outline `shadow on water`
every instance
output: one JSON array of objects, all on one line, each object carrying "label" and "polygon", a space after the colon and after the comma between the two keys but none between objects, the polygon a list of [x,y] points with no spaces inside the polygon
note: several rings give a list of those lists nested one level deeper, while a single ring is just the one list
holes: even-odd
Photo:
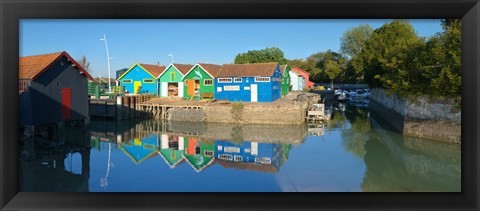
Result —
[{"label": "shadow on water", "polygon": [[60,140],[46,140],[42,137],[28,140],[22,146],[29,149],[28,151],[22,150],[23,153],[31,153],[34,159],[20,160],[19,173],[20,178],[19,189],[23,192],[56,192],[60,191],[65,192],[89,192],[90,162],[90,131],[86,128],[72,128],[66,127],[60,131]]},{"label": "shadow on water", "polygon": [[460,145],[416,138],[403,136],[392,129],[379,117],[372,113],[369,119],[372,128],[372,132],[364,146],[366,151],[364,159],[367,168],[362,185],[363,191],[407,191],[430,192],[444,191],[451,192],[461,191],[461,164]]}]

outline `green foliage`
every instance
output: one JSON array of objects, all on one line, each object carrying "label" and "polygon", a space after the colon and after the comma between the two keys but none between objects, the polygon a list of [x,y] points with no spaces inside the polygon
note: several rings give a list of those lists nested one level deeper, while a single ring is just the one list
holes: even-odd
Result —
[{"label": "green foliage", "polygon": [[356,57],[352,58],[346,72],[351,75],[363,68],[364,78],[367,83],[372,87],[381,87],[399,96],[416,95],[423,95],[453,97],[461,96],[461,37],[460,20],[442,20],[442,27],[444,31],[435,35],[426,40],[422,37],[418,37],[412,26],[407,21],[395,21],[385,24],[381,27],[375,30],[368,40],[364,45],[360,54],[361,58],[355,62]]},{"label": "green foliage", "polygon": [[370,37],[373,32],[373,28],[369,27],[371,26],[367,24],[363,24],[358,26],[344,32],[342,37],[341,38],[341,52],[351,58],[353,58],[359,54],[360,54],[364,44]]},{"label": "green foliage", "polygon": [[425,78],[425,89],[429,90],[430,94],[437,95],[448,96],[452,97],[461,95],[461,35],[460,20],[444,20],[442,23],[443,32],[439,33],[432,37],[427,41],[426,46],[421,55],[422,64],[419,68],[423,78]]},{"label": "green foliage", "polygon": [[287,60],[284,56],[284,52],[280,49],[276,47],[270,47],[272,48],[267,48],[259,50],[251,50],[245,53],[241,53],[237,54],[234,60],[235,65],[236,64],[258,63],[274,62],[278,62],[280,65],[287,64]]},{"label": "green foliage", "polygon": [[370,38],[365,44],[362,50],[361,55],[364,65],[365,80],[372,87],[378,87],[395,90],[395,93],[401,96],[407,94],[413,90],[417,81],[418,71],[414,68],[418,66],[416,56],[419,50],[424,44],[424,38],[418,37],[412,26],[408,22],[396,20],[392,22],[384,25],[374,31]]}]

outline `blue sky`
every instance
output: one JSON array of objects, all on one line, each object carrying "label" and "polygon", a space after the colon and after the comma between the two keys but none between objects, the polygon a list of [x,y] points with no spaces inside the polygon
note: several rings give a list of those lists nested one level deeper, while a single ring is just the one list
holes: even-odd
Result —
[{"label": "blue sky", "polygon": [[[42,20],[20,20],[20,56],[24,56],[66,51],[75,59],[80,59],[84,54],[90,62],[90,66],[93,76],[108,76],[105,43],[99,39],[106,34],[111,61],[111,73],[114,78],[114,71],[122,68],[129,67],[136,63],[159,64],[168,65],[172,60],[168,55],[172,51],[175,63],[194,64],[198,62],[219,64],[232,63],[238,53],[270,47],[278,47],[283,50],[287,59],[303,59],[314,53],[329,50],[338,51],[340,47],[340,38],[345,31],[361,24],[368,24],[375,29],[391,20]],[[425,20],[409,20],[419,35],[427,37],[442,31],[439,20],[423,19]]]}]

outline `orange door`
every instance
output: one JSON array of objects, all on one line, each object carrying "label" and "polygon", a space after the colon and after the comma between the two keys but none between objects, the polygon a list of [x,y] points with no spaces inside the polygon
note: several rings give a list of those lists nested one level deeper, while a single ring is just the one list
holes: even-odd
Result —
[{"label": "orange door", "polygon": [[188,89],[187,90],[187,94],[188,96],[192,96],[194,95],[195,81],[193,80],[186,80],[187,85]]}]

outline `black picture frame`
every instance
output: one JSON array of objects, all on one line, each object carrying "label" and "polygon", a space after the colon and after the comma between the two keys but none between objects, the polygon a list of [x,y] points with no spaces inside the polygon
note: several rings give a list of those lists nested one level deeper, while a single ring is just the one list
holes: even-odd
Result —
[{"label": "black picture frame", "polygon": [[[452,210],[479,210],[479,132],[479,119],[480,21],[480,3],[476,0],[421,0],[417,1],[403,0],[335,0],[304,0],[300,1],[288,0],[222,0],[168,0],[158,1],[142,0],[138,1],[130,0],[67,1],[53,0],[0,0],[1,23],[0,28],[1,50],[0,63],[1,67],[0,76],[0,150],[1,154],[0,175],[0,207],[4,210],[135,210],[189,210],[193,209],[214,210],[233,210],[238,209],[261,210],[301,210],[305,209],[332,210],[403,210],[407,209]],[[462,193],[456,193],[30,193],[18,192],[18,94],[19,19],[58,19],[151,19],[164,18],[187,19],[208,19],[212,18],[227,19],[351,19],[388,18],[411,19],[436,18],[462,18],[462,178]]]}]

